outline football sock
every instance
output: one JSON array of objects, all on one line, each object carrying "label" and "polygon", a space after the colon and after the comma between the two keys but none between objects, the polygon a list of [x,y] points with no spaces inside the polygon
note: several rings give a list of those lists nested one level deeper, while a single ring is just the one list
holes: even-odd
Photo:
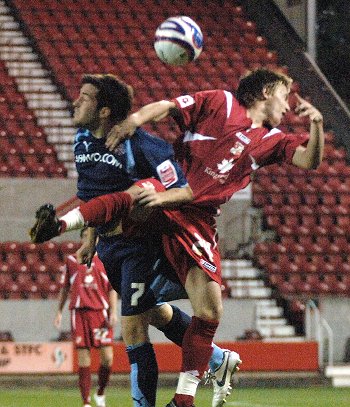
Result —
[{"label": "football sock", "polygon": [[218,369],[221,365],[223,361],[224,354],[223,350],[214,343],[212,343],[213,352],[209,361],[209,366],[212,372],[213,372]]},{"label": "football sock", "polygon": [[177,345],[181,347],[184,335],[187,329],[191,322],[191,317],[182,311],[178,307],[171,305],[173,310],[173,314],[172,318],[169,323],[162,327],[158,328],[159,330],[163,332],[168,339]]},{"label": "football sock", "polygon": [[[162,327],[159,327],[158,330],[162,331],[167,338],[171,341],[177,345],[181,347],[183,338],[186,331],[191,322],[191,317],[176,306],[172,305],[171,306],[173,310],[173,314],[172,318],[169,323]],[[212,371],[214,371],[221,366],[224,354],[223,350],[214,343],[212,344],[213,351],[209,362],[209,366]]]},{"label": "football sock", "polygon": [[91,374],[90,367],[79,367],[79,386],[81,394],[83,400],[83,404],[90,404],[91,398],[90,400],[91,379]]},{"label": "football sock", "polygon": [[175,402],[178,407],[192,407],[197,388],[200,382],[200,378],[196,377],[188,372],[181,372],[179,378],[176,393],[174,397]]},{"label": "football sock", "polygon": [[148,343],[143,343],[143,344],[128,346],[126,348],[131,368],[130,378],[131,384],[131,392],[134,407],[155,407],[158,376],[158,366],[152,344]]},{"label": "football sock", "polygon": [[110,376],[111,368],[112,367],[108,366],[101,365],[98,372],[98,386],[97,395],[101,396],[102,395],[104,394],[104,391],[109,381]]},{"label": "football sock", "polygon": [[93,199],[86,203],[82,204],[79,208],[84,220],[85,224],[93,227],[105,224],[112,220],[122,219],[125,214],[129,212],[132,204],[132,198],[130,194],[125,192],[116,192],[116,193],[104,195]]},{"label": "football sock", "polygon": [[64,233],[64,232],[73,230],[80,229],[85,226],[84,225],[84,219],[79,209],[80,208],[75,208],[60,218],[61,225],[60,234]]},{"label": "football sock", "polygon": [[184,335],[182,347],[182,353],[183,357],[182,364],[182,372],[190,372],[196,376],[201,378],[206,369],[213,350],[212,341],[219,323],[218,321],[209,321],[193,316],[190,324]]}]

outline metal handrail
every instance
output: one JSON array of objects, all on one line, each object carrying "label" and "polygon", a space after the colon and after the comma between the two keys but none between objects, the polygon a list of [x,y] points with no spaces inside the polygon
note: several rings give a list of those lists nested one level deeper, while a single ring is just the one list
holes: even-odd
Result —
[{"label": "metal handrail", "polygon": [[[324,342],[325,336],[322,331],[326,331],[328,342],[327,362],[329,366],[333,366],[334,356],[334,335],[332,329],[326,320],[322,317],[318,308],[313,300],[309,300],[306,304],[305,319],[305,323],[306,339],[311,340],[315,338],[318,343],[319,347],[318,352],[318,358],[319,366],[322,367],[324,366]],[[313,338],[312,329],[312,322],[314,321],[315,335]],[[312,315],[311,310],[315,311],[314,312],[314,318],[312,321]]]}]

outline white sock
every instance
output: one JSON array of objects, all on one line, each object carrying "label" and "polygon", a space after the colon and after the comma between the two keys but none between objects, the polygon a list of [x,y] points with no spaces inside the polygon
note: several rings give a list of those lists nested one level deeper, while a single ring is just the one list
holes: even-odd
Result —
[{"label": "white sock", "polygon": [[180,394],[192,396],[194,397],[195,396],[198,385],[200,383],[200,379],[192,374],[188,372],[180,372],[179,380],[177,385],[176,394]]},{"label": "white sock", "polygon": [[65,231],[67,231],[79,229],[83,228],[85,224],[84,219],[78,207],[70,211],[59,219],[63,221],[64,221],[66,225],[66,227]]}]

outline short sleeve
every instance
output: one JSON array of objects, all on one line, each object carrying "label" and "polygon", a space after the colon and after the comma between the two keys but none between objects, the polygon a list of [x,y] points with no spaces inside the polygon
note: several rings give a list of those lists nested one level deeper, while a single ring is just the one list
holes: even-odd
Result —
[{"label": "short sleeve", "polygon": [[286,134],[284,140],[284,149],[285,161],[291,165],[292,161],[296,148],[301,145],[306,145],[309,139],[309,134],[307,133],[302,133],[298,134]]},{"label": "short sleeve", "polygon": [[173,99],[170,101],[174,102],[180,114],[174,118],[182,130],[190,129],[194,128],[201,117],[207,111],[210,106],[215,106],[216,110],[222,103],[226,104],[226,98],[223,90],[210,90],[195,93],[190,95],[183,95]]}]

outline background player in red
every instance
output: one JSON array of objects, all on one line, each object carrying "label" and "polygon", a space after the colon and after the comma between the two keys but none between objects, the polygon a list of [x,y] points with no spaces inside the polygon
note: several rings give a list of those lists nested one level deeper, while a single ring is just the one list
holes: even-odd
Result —
[{"label": "background player in red", "polygon": [[[120,141],[133,135],[138,127],[151,121],[158,121],[170,115],[175,118],[182,132],[175,142],[175,150],[182,161],[186,177],[194,193],[194,206],[182,207],[181,211],[166,211],[174,226],[174,233],[168,233],[163,238],[166,254],[175,269],[187,292],[193,308],[194,316],[183,340],[183,365],[174,399],[169,403],[168,407],[192,407],[197,387],[211,353],[211,342],[215,334],[222,312],[220,258],[217,245],[216,223],[213,214],[218,212],[220,205],[228,201],[234,193],[248,185],[251,180],[251,174],[260,167],[275,163],[288,163],[304,169],[316,169],[322,160],[324,146],[323,115],[310,103],[297,95],[296,113],[310,120],[310,136],[288,135],[276,128],[281,122],[283,115],[290,110],[289,97],[292,82],[291,78],[279,73],[263,69],[259,69],[249,74],[240,81],[236,97],[230,92],[221,90],[205,91],[179,97],[170,101],[164,100],[147,105],[113,128],[106,145],[113,150]],[[175,224],[182,226],[176,229]]]},{"label": "background player in red", "polygon": [[[106,407],[104,391],[109,381],[113,359],[113,327],[117,321],[117,294],[109,283],[105,270],[102,263],[97,256],[94,256],[90,267],[78,263],[75,256],[69,255],[66,261],[66,268],[62,276],[62,288],[60,292],[58,308],[54,321],[55,328],[61,328],[62,310],[70,294],[71,327],[74,343],[77,349],[79,370],[79,385],[84,407],[90,407],[91,373],[90,369],[91,361],[91,348],[100,348],[101,363],[98,373],[98,388],[94,398],[97,407]],[[85,227],[81,232],[82,244],[87,238],[87,231]]]}]

